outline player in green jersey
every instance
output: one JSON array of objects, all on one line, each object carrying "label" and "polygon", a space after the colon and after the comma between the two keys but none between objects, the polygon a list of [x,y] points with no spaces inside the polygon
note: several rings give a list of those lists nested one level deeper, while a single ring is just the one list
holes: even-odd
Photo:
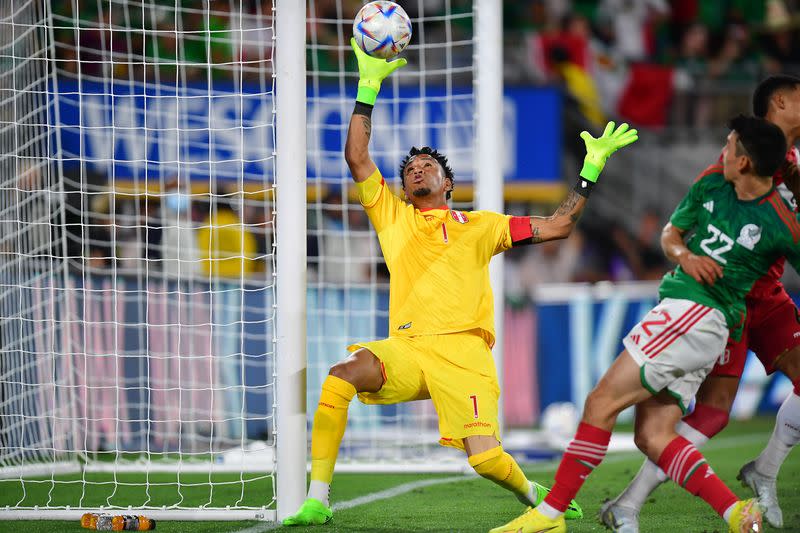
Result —
[{"label": "player in green jersey", "polygon": [[[800,441],[800,311],[779,280],[783,274],[785,261],[781,257],[771,268],[769,272],[755,283],[746,297],[747,315],[742,338],[738,340],[729,337],[724,356],[719,359],[697,392],[693,411],[678,423],[677,432],[699,448],[726,427],[750,349],[756,355],[768,375],[780,371],[793,383],[793,391],[786,396],[777,412],[774,429],[766,445],[757,457],[743,465],[737,477],[756,494],[766,522],[776,528],[784,527],[783,516],[778,500],[777,477],[781,466]],[[800,139],[800,78],[780,73],[762,80],[754,90],[752,101],[753,113],[780,127],[784,134],[789,148],[783,165],[773,177],[773,182],[785,198],[800,199],[800,151],[794,146]],[[639,513],[652,492],[669,478],[651,461],[646,459],[634,478],[618,497],[604,503],[600,510],[600,519],[608,528],[618,533],[639,533]],[[723,163],[721,154],[717,163]]]},{"label": "player in green jersey", "polygon": [[[744,298],[756,280],[763,276],[778,257],[785,256],[795,268],[800,267],[800,224],[773,185],[772,176],[785,158],[786,142],[781,129],[761,118],[739,116],[732,120],[722,163],[696,182],[671,217],[662,234],[662,246],[667,256],[680,265],[665,276],[659,289],[660,303],[625,337],[623,351],[586,399],[582,420],[560,463],[551,492],[540,505],[491,533],[548,531],[552,533],[566,532],[563,512],[593,469],[603,460],[618,413],[636,404],[635,440],[638,447],[676,482],[711,505],[734,532],[761,531],[761,513],[755,500],[739,501],[735,494],[715,475],[701,453],[691,443],[676,433],[675,428],[701,383],[725,348],[730,329],[737,336],[746,315]],[[691,231],[695,233],[685,244],[684,237]]]}]

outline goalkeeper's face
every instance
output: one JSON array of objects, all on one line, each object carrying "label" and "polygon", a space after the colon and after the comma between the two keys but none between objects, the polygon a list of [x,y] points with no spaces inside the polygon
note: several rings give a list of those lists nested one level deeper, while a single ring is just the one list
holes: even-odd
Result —
[{"label": "goalkeeper's face", "polygon": [[445,175],[445,171],[435,158],[426,154],[420,154],[413,157],[406,167],[402,177],[404,192],[413,205],[425,198],[427,203],[432,199],[442,205],[446,204],[446,193],[452,189],[452,183]]}]

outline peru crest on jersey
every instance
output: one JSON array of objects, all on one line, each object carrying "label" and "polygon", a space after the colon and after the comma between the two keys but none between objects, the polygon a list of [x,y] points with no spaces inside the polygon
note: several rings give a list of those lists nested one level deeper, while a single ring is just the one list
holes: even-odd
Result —
[{"label": "peru crest on jersey", "polygon": [[468,222],[469,220],[467,216],[462,212],[454,210],[451,210],[451,215],[454,220],[459,223],[464,224]]}]

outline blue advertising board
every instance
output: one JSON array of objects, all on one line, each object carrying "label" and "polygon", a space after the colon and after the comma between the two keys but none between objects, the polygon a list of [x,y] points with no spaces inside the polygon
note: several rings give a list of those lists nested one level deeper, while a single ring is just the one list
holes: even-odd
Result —
[{"label": "blue advertising board", "polygon": [[[274,170],[275,136],[272,92],[265,92],[257,85],[216,84],[211,92],[205,85],[182,87],[92,83],[63,80],[57,85],[58,120],[62,151],[66,165],[82,162],[115,180],[167,179],[180,174],[199,181],[222,180],[262,183],[270,180]],[[447,93],[441,88],[402,87],[397,94],[387,87],[375,110],[372,149],[373,158],[384,173],[394,172],[402,154],[412,145],[428,145],[449,150],[459,181],[471,181],[475,103],[471,88],[455,89]],[[504,152],[498,156],[498,169],[507,181],[555,182],[560,180],[561,138],[561,95],[557,89],[545,87],[506,88],[503,108]],[[322,87],[309,96],[307,113],[308,151],[308,178],[334,182],[347,175],[342,155],[354,94],[341,95],[337,86]]]}]

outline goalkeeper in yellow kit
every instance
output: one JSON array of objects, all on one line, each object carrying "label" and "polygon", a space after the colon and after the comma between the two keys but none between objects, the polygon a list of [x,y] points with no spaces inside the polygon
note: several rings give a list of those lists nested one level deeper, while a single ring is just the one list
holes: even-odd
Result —
[{"label": "goalkeeper in yellow kit", "polygon": [[[360,78],[355,107],[349,126],[345,154],[360,199],[376,231],[390,275],[389,337],[381,341],[359,343],[348,348],[352,355],[333,366],[324,382],[313,425],[311,480],[307,498],[297,513],[283,520],[284,525],[324,524],[333,517],[329,502],[329,489],[341,440],[345,431],[348,405],[356,394],[364,404],[389,404],[431,398],[439,418],[440,444],[464,450],[472,467],[480,475],[510,491],[525,505],[536,506],[549,490],[527,479],[516,462],[501,446],[497,427],[499,388],[491,350],[494,343],[493,304],[488,267],[491,257],[514,246],[566,238],[572,231],[609,154],[637,140],[636,130],[610,123],[598,140],[583,132],[588,153],[577,184],[553,215],[546,217],[513,217],[486,211],[460,212],[449,209],[446,204],[454,185],[454,176],[445,156],[430,148],[412,148],[401,164],[401,179],[407,202],[392,193],[368,153],[371,130],[371,113],[383,78],[406,64],[405,58],[390,62],[365,55],[351,40],[358,59]],[[573,501],[566,518],[581,518],[581,510]]]}]

